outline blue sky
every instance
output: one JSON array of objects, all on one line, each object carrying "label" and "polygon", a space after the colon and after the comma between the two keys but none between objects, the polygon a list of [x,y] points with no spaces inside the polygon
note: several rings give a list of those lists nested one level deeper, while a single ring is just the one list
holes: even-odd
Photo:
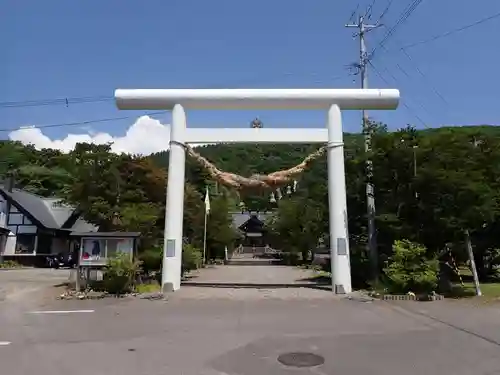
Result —
[{"label": "blue sky", "polygon": [[[3,14],[0,29],[3,47],[0,63],[0,102],[82,97],[111,96],[115,88],[293,87],[350,88],[359,87],[359,77],[351,75],[345,67],[358,59],[358,41],[352,38],[353,29],[343,28],[357,2],[324,0],[299,1],[295,0],[252,1],[204,0],[137,1],[127,0],[86,1],[38,0],[0,0]],[[500,18],[445,38],[407,49],[412,61],[400,51],[401,47],[465,25],[500,11],[499,0],[478,0],[473,2],[439,1],[424,0],[412,15],[385,44],[387,50],[379,49],[372,63],[390,84],[383,82],[370,66],[369,83],[372,88],[394,87],[401,90],[403,104],[397,111],[371,112],[371,116],[387,123],[392,130],[410,123],[419,127],[458,124],[498,124],[498,79],[492,70],[500,56],[495,39],[500,29]],[[140,116],[141,112],[118,111],[112,101],[95,103],[12,108],[0,108],[0,129],[13,128],[23,125],[41,125],[74,122],[120,116]],[[323,127],[325,114],[318,112],[280,111],[205,111],[188,113],[190,126],[227,127],[245,127],[257,115],[267,127]],[[43,128],[43,133],[51,138],[63,138],[69,133],[83,133],[89,130],[108,133],[112,136],[122,135],[134,122],[134,118],[82,126]],[[368,34],[367,45],[374,47],[395,23],[411,0],[396,0],[384,19],[385,26]],[[344,113],[344,130],[352,132],[360,130],[360,112]],[[373,22],[386,6],[388,0],[375,0]],[[169,123],[169,115],[155,117],[165,123]],[[368,5],[374,0],[362,0],[361,7]],[[8,132],[0,132],[0,138],[7,138]]]}]

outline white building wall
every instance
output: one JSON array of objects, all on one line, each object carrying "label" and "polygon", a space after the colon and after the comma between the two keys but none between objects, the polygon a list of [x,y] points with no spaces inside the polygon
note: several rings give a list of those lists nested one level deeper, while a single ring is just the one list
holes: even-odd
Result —
[{"label": "white building wall", "polygon": [[16,235],[11,232],[7,237],[3,255],[16,255],[15,252],[16,245],[17,241]]}]

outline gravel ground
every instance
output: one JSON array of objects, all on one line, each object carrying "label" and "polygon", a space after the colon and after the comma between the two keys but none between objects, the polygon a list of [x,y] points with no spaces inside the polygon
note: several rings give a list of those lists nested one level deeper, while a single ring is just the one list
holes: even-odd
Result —
[{"label": "gravel ground", "polygon": [[54,286],[68,281],[69,277],[69,270],[39,269],[31,268],[33,269],[0,269],[0,301],[13,300],[17,300],[28,294],[33,294],[33,292],[42,292],[34,294],[39,297],[47,293],[51,296],[55,289]]}]

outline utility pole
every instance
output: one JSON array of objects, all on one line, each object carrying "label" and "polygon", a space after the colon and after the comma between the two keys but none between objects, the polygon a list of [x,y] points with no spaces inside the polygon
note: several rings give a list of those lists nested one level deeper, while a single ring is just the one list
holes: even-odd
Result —
[{"label": "utility pole", "polygon": [[[368,236],[367,249],[370,261],[372,277],[375,281],[378,277],[378,255],[375,220],[376,212],[373,179],[373,165],[371,160],[367,158],[366,165],[366,188],[367,208],[368,230]],[[350,28],[357,28],[358,30],[352,37],[359,37],[360,47],[359,63],[355,65],[361,78],[361,88],[368,88],[367,70],[367,66],[369,62],[369,56],[366,50],[365,34],[381,26],[378,22],[375,24],[368,24],[364,22],[370,18],[371,8],[363,15],[358,17],[357,23],[346,24],[345,27]],[[370,153],[372,149],[372,130],[369,121],[367,111],[363,109],[362,114],[362,124],[364,140],[364,149],[366,154]]]}]

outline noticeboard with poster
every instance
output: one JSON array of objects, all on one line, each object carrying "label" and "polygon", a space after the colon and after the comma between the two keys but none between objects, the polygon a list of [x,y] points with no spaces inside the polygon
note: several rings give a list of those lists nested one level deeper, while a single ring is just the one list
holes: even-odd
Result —
[{"label": "noticeboard with poster", "polygon": [[86,266],[84,265],[94,266],[105,265],[109,257],[112,257],[119,253],[123,253],[130,254],[131,258],[133,255],[134,240],[130,238],[109,238],[105,239],[101,238],[84,238],[82,241],[80,251],[80,265]]}]

